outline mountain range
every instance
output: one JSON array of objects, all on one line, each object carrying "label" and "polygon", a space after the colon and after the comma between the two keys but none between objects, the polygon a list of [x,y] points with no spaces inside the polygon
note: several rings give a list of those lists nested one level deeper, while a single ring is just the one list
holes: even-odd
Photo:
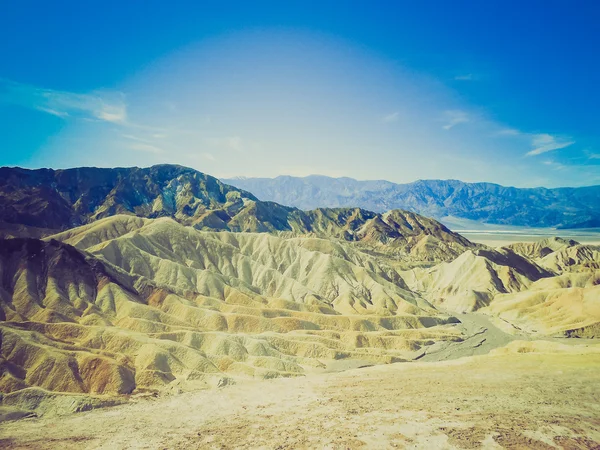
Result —
[{"label": "mountain range", "polygon": [[449,216],[495,224],[536,227],[579,228],[600,227],[600,186],[569,188],[523,188],[507,187],[490,183],[470,183],[454,180],[420,180],[412,183],[398,184],[387,181],[360,181],[350,178],[334,178],[317,175],[304,177],[280,176],[274,178],[240,178],[222,179],[227,183],[252,192],[259,198],[304,209],[323,207],[346,207],[351,205],[380,213],[392,209],[403,209],[441,220]]},{"label": "mountain range", "polygon": [[[355,207],[341,208],[322,208],[306,211],[272,202],[259,200],[251,193],[226,184],[213,177],[189,168],[173,165],[158,165],[147,168],[78,168],[62,170],[40,169],[0,168],[0,233],[4,235],[35,237],[43,235],[39,229],[48,229],[46,235],[117,214],[130,214],[146,218],[170,217],[182,224],[192,226],[199,230],[217,230],[239,232],[286,232],[296,234],[312,234],[316,236],[362,242],[367,245],[378,246],[385,244],[386,248],[422,254],[419,258],[428,257],[434,260],[456,256],[474,244],[436,221],[408,211],[394,210],[381,214]],[[27,231],[19,230],[19,226],[29,227]]]}]

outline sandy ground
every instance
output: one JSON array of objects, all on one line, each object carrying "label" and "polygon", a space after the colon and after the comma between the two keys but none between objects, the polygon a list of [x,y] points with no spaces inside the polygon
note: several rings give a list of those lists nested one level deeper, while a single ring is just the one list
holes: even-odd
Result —
[{"label": "sandy ground", "polygon": [[0,429],[0,448],[103,448],[176,448],[272,448],[281,449],[314,448],[350,449],[359,448],[527,448],[536,449],[559,448],[598,448],[600,444],[600,354],[573,354],[516,353],[507,355],[492,354],[436,363],[403,363],[350,370],[344,372],[316,374],[299,378],[254,382],[160,399],[147,399],[121,406],[90,411],[59,418],[28,419],[3,424]]}]

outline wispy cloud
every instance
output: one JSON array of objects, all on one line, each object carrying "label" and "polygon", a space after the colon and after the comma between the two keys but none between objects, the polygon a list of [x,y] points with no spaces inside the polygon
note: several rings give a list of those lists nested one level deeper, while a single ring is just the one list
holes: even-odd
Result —
[{"label": "wispy cloud", "polygon": [[562,170],[566,168],[568,166],[565,166],[565,165],[552,160],[547,160],[542,162],[544,164],[551,167],[556,170]]},{"label": "wispy cloud", "polygon": [[476,78],[474,74],[470,73],[468,74],[458,75],[454,77],[455,80],[462,81],[472,81],[476,80]]},{"label": "wispy cloud", "polygon": [[388,123],[396,122],[399,118],[399,112],[397,111],[395,112],[393,112],[383,117],[382,120],[383,122]]},{"label": "wispy cloud", "polygon": [[588,160],[593,160],[600,159],[600,153],[595,153],[590,150],[591,149],[587,149],[583,151],[587,157]]},{"label": "wispy cloud", "polygon": [[63,118],[84,118],[120,124],[127,122],[127,107],[122,92],[95,92],[83,94],[42,88],[30,85],[15,82],[0,78],[0,101],[19,105],[51,114]]},{"label": "wispy cloud", "polygon": [[62,111],[58,111],[54,109],[50,108],[41,107],[37,107],[36,109],[58,117],[64,118],[69,116],[70,115],[66,112]]},{"label": "wispy cloud", "polygon": [[445,121],[447,122],[442,128],[445,130],[449,130],[456,126],[460,124],[469,122],[469,117],[467,113],[463,111],[459,110],[448,110],[444,112]]},{"label": "wispy cloud", "polygon": [[[184,135],[188,141],[198,135],[197,131],[168,126],[156,126],[132,120],[128,115],[128,106],[125,100],[125,94],[118,91],[96,91],[89,93],[78,93],[41,88],[0,78],[0,102],[18,105],[40,111],[60,118],[67,121],[77,121],[95,124],[107,123],[113,125],[108,133],[116,133],[119,148],[156,155],[175,151],[180,145]],[[235,149],[240,148],[241,142],[238,137],[224,139],[223,144]]]},{"label": "wispy cloud", "polygon": [[551,135],[549,134],[543,133],[541,134],[534,134],[530,136],[532,137],[531,144],[533,149],[526,153],[526,156],[533,156],[564,148],[572,145],[576,142],[569,139]]},{"label": "wispy cloud", "polygon": [[[505,137],[515,137],[524,139],[529,141],[529,145],[531,146],[531,150],[526,153],[526,156],[534,156],[543,154],[552,151],[568,147],[576,143],[573,139],[567,136],[559,136],[546,133],[527,133],[514,128],[504,128],[494,133],[494,136]],[[546,160],[544,164],[550,165]]]},{"label": "wispy cloud", "polygon": [[505,128],[500,130],[495,133],[495,136],[522,136],[524,133],[516,129],[512,128]]},{"label": "wispy cloud", "polygon": [[[0,102],[17,105],[46,113],[67,120],[80,120],[84,122],[109,123],[117,126],[113,131],[117,132],[120,140],[121,147],[135,151],[156,154],[166,153],[166,149],[172,150],[185,135],[187,140],[195,136],[208,147],[241,152],[245,151],[245,144],[240,136],[229,136],[214,138],[201,138],[196,130],[188,130],[171,127],[158,127],[130,120],[124,94],[117,91],[96,91],[89,93],[77,93],[43,88],[0,78]],[[203,159],[211,161],[216,160],[212,152],[201,153]]]}]

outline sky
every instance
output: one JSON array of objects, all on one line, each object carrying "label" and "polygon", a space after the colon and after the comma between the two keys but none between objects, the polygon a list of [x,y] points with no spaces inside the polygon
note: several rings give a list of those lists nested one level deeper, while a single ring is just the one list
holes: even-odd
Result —
[{"label": "sky", "polygon": [[32,168],[143,166],[164,163],[185,165],[218,177],[266,177],[315,174],[406,182],[422,179],[458,179],[470,182],[484,181],[519,187],[600,185],[600,1],[507,0],[469,1],[225,1],[24,1],[0,1],[0,165]]}]

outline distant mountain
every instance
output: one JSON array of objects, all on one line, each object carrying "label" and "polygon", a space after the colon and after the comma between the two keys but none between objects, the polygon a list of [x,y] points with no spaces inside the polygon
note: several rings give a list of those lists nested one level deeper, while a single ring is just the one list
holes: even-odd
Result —
[{"label": "distant mountain", "polygon": [[[146,168],[75,168],[66,170],[7,168],[0,168],[0,235],[30,237],[39,237],[43,230],[64,230],[118,214],[124,214],[147,218],[171,217],[180,223],[201,230],[217,230],[239,232],[287,232],[362,242],[373,246],[384,245],[391,249],[408,253],[423,260],[437,261],[455,257],[474,244],[434,220],[406,211],[393,211],[381,214],[358,208],[322,208],[306,211],[272,202],[260,201],[251,193],[226,184],[213,177],[189,168],[173,165],[159,165]],[[15,225],[35,227],[33,234]]]},{"label": "distant mountain", "polygon": [[506,187],[490,183],[467,183],[455,180],[422,180],[406,184],[398,184],[387,181],[360,181],[350,178],[335,178],[314,175],[303,178],[282,176],[274,178],[235,178],[222,181],[252,192],[259,198],[305,209],[320,207],[338,207],[355,206],[377,212],[393,209],[404,209],[438,219],[449,216],[469,219],[487,223],[537,227],[588,228],[600,226],[600,186],[549,189],[543,188],[522,188]]}]

